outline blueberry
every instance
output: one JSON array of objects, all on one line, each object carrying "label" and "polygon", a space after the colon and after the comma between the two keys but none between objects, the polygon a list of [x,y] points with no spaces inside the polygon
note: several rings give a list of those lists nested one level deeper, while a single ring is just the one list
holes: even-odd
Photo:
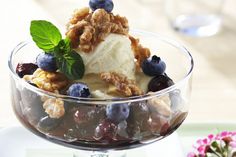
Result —
[{"label": "blueberry", "polygon": [[89,116],[87,113],[89,111],[85,111],[77,110],[74,114],[74,121],[78,124],[82,124],[88,122],[90,117]]},{"label": "blueberry", "polygon": [[39,67],[35,64],[31,63],[19,63],[16,68],[16,72],[18,75],[18,76],[22,78],[24,75],[30,75],[34,73],[34,71]]},{"label": "blueberry", "polygon": [[85,106],[81,106],[79,107],[75,110],[74,117],[74,121],[79,125],[84,124],[91,125],[99,122],[100,119],[104,119],[105,117],[105,106],[104,108],[102,107],[91,107]]},{"label": "blueberry", "polygon": [[126,129],[127,127],[127,122],[125,121],[123,121],[119,123],[117,127],[118,127],[117,130],[117,134],[121,137],[128,138],[129,136]]},{"label": "blueberry", "polygon": [[116,125],[107,119],[104,120],[97,126],[95,130],[94,139],[101,141],[106,141],[110,142],[111,141],[116,140],[117,130],[117,125]]},{"label": "blueberry", "polygon": [[40,54],[39,54],[36,60],[37,60],[37,63],[38,67],[42,69],[43,70],[50,72],[55,72],[58,68],[56,63],[56,59],[54,55],[46,53],[42,53]]},{"label": "blueberry", "polygon": [[145,131],[144,132],[148,130],[148,121],[150,116],[150,112],[146,101],[141,101],[139,102],[134,102],[130,104],[130,114],[128,118],[127,119],[127,131],[129,135],[129,137],[133,137],[138,136],[141,132]]},{"label": "blueberry", "polygon": [[90,8],[94,11],[97,9],[101,8],[102,9],[106,10],[107,12],[111,12],[113,9],[114,5],[112,0],[90,0],[89,3]]},{"label": "blueberry", "polygon": [[130,112],[129,105],[126,103],[122,104],[112,104],[107,106],[106,111],[106,115],[108,118],[109,119],[114,122],[117,123],[118,123],[127,119],[129,115],[129,110]]},{"label": "blueberry", "polygon": [[83,97],[85,98],[90,97],[90,93],[89,89],[87,85],[83,83],[74,83],[76,84],[72,84],[69,88],[67,92],[69,96],[78,97]]},{"label": "blueberry", "polygon": [[141,125],[142,125],[143,121],[148,120],[149,118],[149,116],[150,112],[146,101],[139,101],[141,102],[137,102],[131,103],[130,108],[130,115],[128,119],[128,121],[135,121]]},{"label": "blueberry", "polygon": [[140,125],[139,125],[135,122],[136,123],[131,123],[127,125],[126,131],[128,135],[128,138],[135,140],[139,140],[142,139],[141,128],[140,130]]},{"label": "blueberry", "polygon": [[174,84],[173,80],[171,79],[166,75],[159,75],[155,77],[149,82],[148,87],[148,91],[150,91],[154,92],[159,91],[163,89],[167,88],[172,85]]},{"label": "blueberry", "polygon": [[80,106],[76,105],[77,107],[73,109],[73,111],[68,113],[68,114],[72,114],[73,118],[72,120],[67,120],[73,123],[74,130],[78,133],[76,133],[80,140],[84,140],[89,141],[94,140],[93,138],[96,127],[100,124],[100,122],[106,118],[105,115],[105,107],[103,106],[98,107],[94,106],[87,106],[89,105],[83,106],[83,104],[78,105]]},{"label": "blueberry", "polygon": [[21,106],[22,112],[23,113],[25,118],[28,119],[30,124],[35,125],[36,125],[41,118],[47,115],[44,110],[42,105],[43,103],[41,99],[41,96],[31,90],[27,88],[22,88],[24,89],[20,90],[20,94],[21,100],[18,101],[20,102],[16,102]]},{"label": "blueberry", "polygon": [[149,58],[143,61],[142,65],[142,69],[145,74],[149,76],[155,76],[163,74],[165,72],[166,66],[165,62],[160,59],[160,57],[157,57],[155,54],[151,59]]},{"label": "blueberry", "polygon": [[61,120],[62,119],[55,119],[48,117],[50,116],[45,116],[47,117],[44,117],[41,119],[40,120],[37,127],[41,130],[44,131],[49,131],[55,128],[60,124]]},{"label": "blueberry", "polygon": [[68,142],[74,142],[78,140],[78,130],[73,128],[69,128],[71,129],[68,129],[64,135],[64,139]]}]

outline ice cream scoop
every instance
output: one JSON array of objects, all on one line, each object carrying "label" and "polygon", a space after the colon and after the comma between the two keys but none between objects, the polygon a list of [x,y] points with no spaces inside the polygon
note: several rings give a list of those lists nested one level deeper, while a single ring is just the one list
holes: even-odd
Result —
[{"label": "ice cream scoop", "polygon": [[135,60],[133,51],[131,46],[131,42],[127,36],[115,34],[111,34],[104,38],[106,39],[97,45],[96,49],[92,52],[86,53],[81,51],[77,49],[77,51],[81,56],[83,59],[85,66],[85,75],[88,74],[98,74],[104,72],[116,72],[124,75],[129,79],[135,79]]}]

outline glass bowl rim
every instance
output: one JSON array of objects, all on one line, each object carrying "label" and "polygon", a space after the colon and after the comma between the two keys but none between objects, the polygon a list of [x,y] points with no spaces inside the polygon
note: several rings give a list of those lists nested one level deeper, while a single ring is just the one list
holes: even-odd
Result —
[{"label": "glass bowl rim", "polygon": [[177,82],[173,85],[169,87],[156,92],[148,93],[145,94],[140,96],[136,96],[120,98],[87,98],[75,97],[64,95],[58,94],[51,92],[49,92],[33,86],[28,83],[21,78],[17,75],[14,68],[13,67],[12,61],[14,54],[18,52],[20,49],[29,44],[34,41],[31,41],[33,40],[20,42],[11,52],[8,59],[8,66],[10,70],[10,75],[13,76],[14,80],[20,82],[21,85],[40,95],[45,95],[51,98],[59,98],[68,102],[73,102],[87,104],[105,104],[103,105],[110,103],[114,104],[115,103],[128,103],[140,101],[144,101],[152,98],[161,96],[174,90],[181,86],[181,85],[191,77],[193,71],[194,63],[193,58],[190,52],[181,44],[169,38],[159,34],[141,30],[133,29],[129,32],[133,33],[145,35],[154,37],[161,41],[173,46],[181,50],[182,53],[186,53],[184,54],[189,58],[191,66],[188,71],[182,79]]}]

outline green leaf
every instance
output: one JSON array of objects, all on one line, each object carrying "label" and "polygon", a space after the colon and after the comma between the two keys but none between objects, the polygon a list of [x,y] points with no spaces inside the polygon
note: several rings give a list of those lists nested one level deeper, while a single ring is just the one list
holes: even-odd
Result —
[{"label": "green leaf", "polygon": [[65,38],[64,40],[63,38],[63,44],[65,52],[67,53],[71,52],[71,42],[69,38]]},{"label": "green leaf", "polygon": [[58,45],[62,38],[62,36],[58,28],[51,23],[47,21],[43,20],[34,20],[36,21],[31,21],[30,32],[31,35],[33,40],[40,49],[44,50],[44,51],[49,53],[55,50],[53,49]]},{"label": "green leaf", "polygon": [[70,39],[66,38],[67,39],[62,39],[54,49],[54,52],[56,56],[59,55],[60,56],[62,54],[66,53],[70,53],[71,52]]},{"label": "green leaf", "polygon": [[80,55],[74,51],[70,51],[72,52],[66,53],[60,58],[56,58],[58,59],[58,64],[60,71],[64,73],[68,78],[73,79],[81,79],[83,77],[85,70],[84,64],[82,59]]}]

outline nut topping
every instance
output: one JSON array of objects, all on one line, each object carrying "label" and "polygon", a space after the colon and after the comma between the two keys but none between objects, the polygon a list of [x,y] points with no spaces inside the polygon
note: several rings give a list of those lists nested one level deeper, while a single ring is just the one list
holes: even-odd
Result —
[{"label": "nut topping", "polygon": [[134,80],[131,80],[129,79],[125,76],[124,75],[113,72],[103,72],[105,73],[101,73],[101,79],[106,82],[115,86],[116,90],[125,96],[135,96],[142,95],[143,93],[143,91],[139,88]]},{"label": "nut topping", "polygon": [[140,44],[139,39],[135,39],[134,37],[130,36],[129,37],[130,39],[132,44],[132,48],[134,52],[135,57],[137,60],[136,65],[138,70],[140,68],[142,63],[145,59],[149,58],[151,54],[150,49],[144,47]]},{"label": "nut topping", "polygon": [[60,90],[64,88],[68,85],[69,82],[67,78],[62,73],[56,72],[48,72],[41,70],[43,69],[38,68],[33,74],[34,75],[25,75],[24,78],[26,81],[30,81],[35,84],[36,84],[38,88],[51,92],[55,92]]},{"label": "nut topping", "polygon": [[120,34],[127,35],[129,30],[128,21],[125,17],[122,17],[118,15],[114,15],[111,13],[106,12],[104,9],[97,9],[96,11],[89,13],[89,9],[88,8],[84,8],[84,9],[77,10],[70,21],[68,28],[68,32],[66,34],[68,38],[70,38],[72,45],[73,48],[78,48],[82,51],[87,52],[93,51],[92,50],[111,33],[115,33]]},{"label": "nut topping", "polygon": [[50,116],[48,117],[58,119],[60,118],[65,114],[64,103],[65,102],[60,99],[52,98],[51,98],[47,100],[46,100],[43,105],[43,107],[45,110],[45,112]]}]

